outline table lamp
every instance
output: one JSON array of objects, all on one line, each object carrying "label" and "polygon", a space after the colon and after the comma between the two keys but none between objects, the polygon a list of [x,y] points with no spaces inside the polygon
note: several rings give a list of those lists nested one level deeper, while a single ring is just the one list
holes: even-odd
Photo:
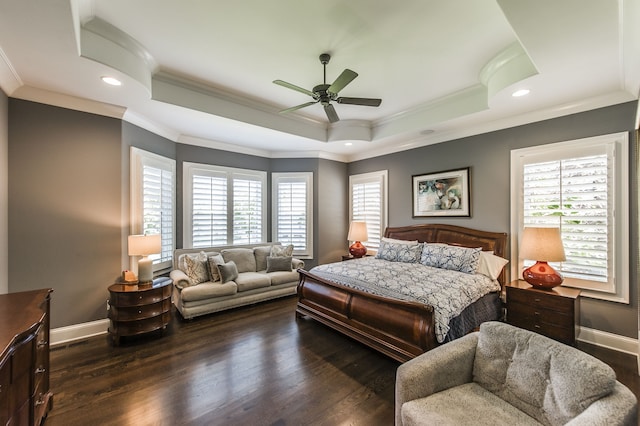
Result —
[{"label": "table lamp", "polygon": [[140,283],[149,282],[153,281],[152,261],[148,256],[151,254],[155,254],[161,252],[161,237],[158,233],[154,235],[130,235],[128,238],[128,252],[129,256],[142,256],[142,258],[138,260],[138,279]]},{"label": "table lamp", "polygon": [[363,257],[367,253],[367,248],[360,241],[368,241],[368,235],[366,222],[358,221],[351,222],[348,234],[348,241],[355,241],[349,248],[349,253],[355,258],[359,258]]},{"label": "table lamp", "polygon": [[563,281],[563,276],[546,262],[557,262],[566,260],[564,249],[560,234],[559,228],[532,227],[526,227],[523,232],[521,241],[519,257],[523,259],[534,260],[537,262],[523,271],[523,279],[534,287],[542,289],[550,289],[560,285]]}]

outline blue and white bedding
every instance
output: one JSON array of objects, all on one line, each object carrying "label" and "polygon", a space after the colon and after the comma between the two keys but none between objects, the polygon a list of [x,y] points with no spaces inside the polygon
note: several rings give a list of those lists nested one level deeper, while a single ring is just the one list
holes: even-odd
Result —
[{"label": "blue and white bedding", "polygon": [[309,271],[314,275],[339,284],[380,296],[419,302],[434,307],[435,337],[439,343],[445,341],[451,319],[459,315],[468,306],[487,294],[501,289],[498,281],[480,273],[469,273],[438,267],[427,266],[420,262],[391,261],[374,257],[366,257],[358,259],[316,266]]}]

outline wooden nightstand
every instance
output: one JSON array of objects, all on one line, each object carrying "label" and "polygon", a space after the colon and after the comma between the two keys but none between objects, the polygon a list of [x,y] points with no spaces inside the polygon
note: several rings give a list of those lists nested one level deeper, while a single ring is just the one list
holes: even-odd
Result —
[{"label": "wooden nightstand", "polygon": [[164,330],[171,320],[171,308],[172,280],[168,278],[159,278],[148,284],[132,285],[120,283],[113,284],[109,288],[110,297],[108,301],[108,316],[111,322],[108,332],[117,346],[121,336],[130,336],[158,330]]},{"label": "wooden nightstand", "polygon": [[579,323],[579,290],[560,286],[550,290],[540,290],[533,287],[525,281],[519,280],[509,283],[506,287],[507,322],[515,326],[536,332],[564,343],[575,346]]}]

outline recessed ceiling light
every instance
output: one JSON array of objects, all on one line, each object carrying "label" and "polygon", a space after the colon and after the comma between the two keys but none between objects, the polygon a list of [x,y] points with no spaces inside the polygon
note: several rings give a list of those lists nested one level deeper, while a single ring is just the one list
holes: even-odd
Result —
[{"label": "recessed ceiling light", "polygon": [[122,85],[122,82],[114,77],[106,76],[102,76],[101,78],[104,83],[114,86],[118,86]]},{"label": "recessed ceiling light", "polygon": [[343,144],[346,146],[351,146],[354,144],[351,142],[347,142]]},{"label": "recessed ceiling light", "polygon": [[515,97],[519,97],[527,95],[531,92],[530,91],[529,89],[521,89],[512,93],[512,96]]}]

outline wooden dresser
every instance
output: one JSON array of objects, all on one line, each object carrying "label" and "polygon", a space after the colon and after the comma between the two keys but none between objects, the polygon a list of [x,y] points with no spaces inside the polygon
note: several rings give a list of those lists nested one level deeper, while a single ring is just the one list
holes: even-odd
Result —
[{"label": "wooden dresser", "polygon": [[579,290],[565,287],[558,287],[548,290],[542,290],[536,289],[526,282],[519,280],[510,283],[506,286],[507,322],[518,327],[530,330],[570,345],[575,345],[579,324]]},{"label": "wooden dresser", "polygon": [[0,378],[0,425],[40,425],[52,406],[53,400],[49,385],[49,371],[50,297],[51,289],[37,290],[0,295]]},{"label": "wooden dresser", "polygon": [[120,342],[120,336],[131,336],[165,329],[171,318],[172,279],[168,278],[157,278],[152,283],[136,285],[117,283],[108,287],[110,295],[108,302],[108,316],[110,320],[109,334],[117,346]]}]

